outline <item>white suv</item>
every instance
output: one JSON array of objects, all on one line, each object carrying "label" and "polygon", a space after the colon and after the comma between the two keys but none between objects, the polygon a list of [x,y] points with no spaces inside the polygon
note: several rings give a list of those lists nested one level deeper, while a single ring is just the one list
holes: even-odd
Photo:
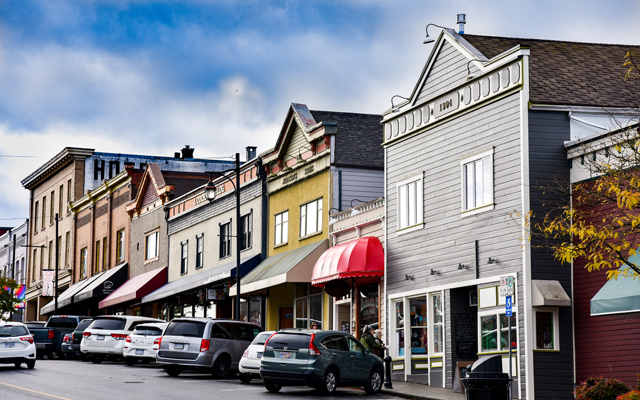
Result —
[{"label": "white suv", "polygon": [[125,363],[129,366],[133,366],[137,360],[147,363],[156,359],[156,350],[154,347],[154,341],[160,337],[161,337],[168,323],[146,323],[138,325],[128,337],[125,340],[123,352]]},{"label": "white suv", "polygon": [[80,347],[82,354],[88,355],[93,363],[100,363],[107,357],[122,357],[125,340],[138,325],[151,322],[164,323],[164,321],[147,317],[119,315],[113,316],[100,316],[96,317],[83,333],[83,337]]},{"label": "white suv", "polygon": [[33,337],[25,325],[19,322],[14,322],[0,321],[0,364],[14,364],[18,369],[22,363],[25,363],[29,369],[33,369],[36,361],[36,348]]}]

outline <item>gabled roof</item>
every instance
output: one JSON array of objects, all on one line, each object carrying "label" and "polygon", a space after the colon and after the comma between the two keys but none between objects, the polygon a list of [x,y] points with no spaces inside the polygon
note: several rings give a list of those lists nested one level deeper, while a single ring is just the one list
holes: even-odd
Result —
[{"label": "gabled roof", "polygon": [[337,127],[335,151],[335,164],[339,166],[369,167],[384,168],[384,151],[382,146],[383,138],[383,127],[381,123],[382,116],[375,114],[367,114],[311,110],[311,113],[316,121],[324,122],[329,121],[337,123]]},{"label": "gabled roof", "polygon": [[626,70],[623,66],[625,54],[631,50],[640,55],[640,46],[570,42],[549,40],[495,37],[465,34],[461,36],[483,55],[490,59],[516,46],[530,47],[530,102],[536,104],[568,105],[606,107],[637,107],[637,93],[633,89],[633,85],[622,78]]}]

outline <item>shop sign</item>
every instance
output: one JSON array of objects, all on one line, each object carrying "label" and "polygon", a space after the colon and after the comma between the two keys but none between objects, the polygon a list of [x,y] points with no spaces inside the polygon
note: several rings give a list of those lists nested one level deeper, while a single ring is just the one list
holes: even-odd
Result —
[{"label": "shop sign", "polygon": [[103,284],[103,288],[102,292],[105,296],[106,295],[113,293],[114,289],[113,288],[113,282],[109,281],[105,281]]},{"label": "shop sign", "polygon": [[207,300],[224,300],[225,298],[225,293],[224,289],[207,289]]},{"label": "shop sign", "polygon": [[206,202],[207,200],[206,194],[204,194],[197,196],[194,200],[194,205],[197,205]]}]

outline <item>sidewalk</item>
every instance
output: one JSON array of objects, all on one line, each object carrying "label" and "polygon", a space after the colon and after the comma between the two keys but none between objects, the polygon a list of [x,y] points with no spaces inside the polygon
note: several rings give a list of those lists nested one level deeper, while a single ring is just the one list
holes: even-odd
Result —
[{"label": "sidewalk", "polygon": [[426,385],[394,380],[392,380],[393,389],[388,389],[383,386],[382,392],[386,394],[409,399],[428,400],[464,400],[465,396],[459,393],[455,393],[450,389],[434,387]]}]

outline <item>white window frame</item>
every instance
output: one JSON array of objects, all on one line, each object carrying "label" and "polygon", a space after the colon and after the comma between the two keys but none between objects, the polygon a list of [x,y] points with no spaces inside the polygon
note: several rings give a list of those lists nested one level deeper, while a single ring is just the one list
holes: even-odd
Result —
[{"label": "white window frame", "polygon": [[[506,310],[502,307],[498,307],[488,310],[483,310],[479,309],[477,319],[478,355],[487,354],[495,354],[508,353],[509,349],[510,348],[502,349],[501,339],[500,316],[502,315],[506,315]],[[494,314],[497,318],[497,342],[498,348],[495,350],[486,350],[482,349],[482,327],[481,325],[482,317],[493,316]],[[516,318],[516,325],[511,327],[515,330],[515,340],[518,342],[518,346],[511,351],[516,352],[520,349],[518,319],[518,311],[514,308],[513,312]]]},{"label": "white window frame", "polygon": [[[534,351],[560,351],[559,332],[559,307],[534,307],[533,330],[534,334],[533,341]],[[553,313],[553,333],[554,349],[537,349],[537,320],[536,315],[538,312]]]},{"label": "white window frame", "polygon": [[[407,339],[406,329],[407,327],[406,311],[405,302],[405,298],[401,298],[390,301],[390,321],[392,326],[390,338],[389,342],[390,344],[390,348],[396,358],[404,358],[407,354],[407,345],[406,347]],[[404,354],[400,355],[398,349],[398,345],[396,337],[398,331],[403,331],[405,338]],[[395,315],[396,309],[396,303],[401,303],[403,307],[403,317],[404,325],[401,327],[398,326],[397,315]]]},{"label": "white window frame", "polygon": [[196,235],[196,253],[195,270],[203,268],[204,264],[204,233],[200,234],[202,235]]},{"label": "white window frame", "polygon": [[[150,232],[145,235],[145,261],[150,261],[158,259],[159,249],[159,227],[155,231]],[[149,246],[152,239],[156,243],[153,243],[154,247]],[[149,251],[155,249],[154,254],[149,254]],[[153,238],[155,235],[155,241]]]},{"label": "white window frame", "polygon": [[[438,356],[443,356],[446,345],[446,336],[444,328],[445,326],[445,317],[444,292],[433,292],[428,294],[427,303],[427,307],[429,335],[429,355],[433,357]],[[435,322],[434,305],[434,296],[440,296],[441,310],[441,322],[437,323]],[[442,351],[436,352],[434,347],[435,343],[435,326],[439,324],[442,335],[441,342]]]},{"label": "white window frame", "polygon": [[[461,217],[465,217],[487,211],[495,209],[495,191],[494,168],[494,149],[492,148],[465,157],[460,160],[461,192]],[[491,184],[490,198],[487,204],[484,204],[480,206],[476,206],[469,208],[466,207],[467,191],[466,184],[465,165],[483,159],[489,157],[489,163],[490,167],[489,180]]]},{"label": "white window frame", "polygon": [[[279,213],[274,215],[274,223],[275,227],[274,230],[274,247],[284,245],[288,243],[288,222],[289,218],[288,214],[288,210]],[[278,234],[277,234],[279,230],[280,234],[280,240],[278,243]],[[278,223],[278,218],[280,215],[280,223]],[[286,221],[283,220],[286,215]],[[286,230],[282,228],[286,226]]]},{"label": "white window frame", "polygon": [[[309,202],[304,204],[300,205],[300,225],[299,238],[304,238],[318,234],[322,232],[323,228],[323,201],[322,197]],[[314,229],[314,227],[307,227],[308,217],[309,214],[308,211],[309,206],[315,203],[315,230],[311,231],[308,229]]]},{"label": "white window frame", "polygon": [[87,261],[88,247],[84,247],[84,248],[80,250],[80,278],[86,278],[87,276]]},{"label": "white window frame", "polygon": [[[423,188],[424,172],[419,172],[419,173],[406,178],[400,181],[396,182],[396,197],[397,209],[396,213],[397,223],[397,228],[396,233],[400,235],[424,228],[424,193]],[[409,224],[409,220],[406,227],[401,224],[401,209],[402,205],[400,201],[400,191],[401,187],[407,186],[416,182],[416,220],[414,224]],[[407,216],[409,211],[407,208]]]},{"label": "white window frame", "polygon": [[186,275],[188,272],[188,240],[185,241],[180,243],[181,248],[180,259],[180,275]]}]

